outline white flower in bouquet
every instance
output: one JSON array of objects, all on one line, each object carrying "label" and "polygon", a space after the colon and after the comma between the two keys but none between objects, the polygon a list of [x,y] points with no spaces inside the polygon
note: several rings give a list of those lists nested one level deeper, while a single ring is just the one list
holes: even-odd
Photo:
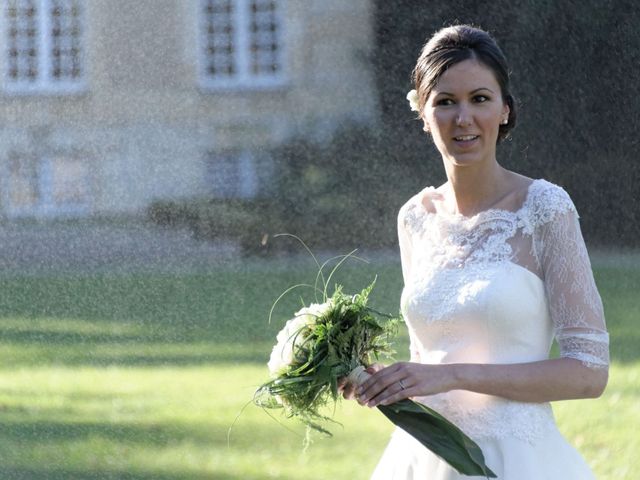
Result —
[{"label": "white flower in bouquet", "polygon": [[288,320],[283,328],[277,335],[277,342],[272,351],[268,365],[269,372],[272,378],[276,378],[294,362],[294,353],[298,347],[300,347],[306,338],[309,330],[315,325],[316,321],[332,308],[332,302],[330,300],[321,304],[312,304],[299,310],[292,319]]},{"label": "white flower in bouquet", "polygon": [[303,308],[294,314],[296,318],[304,318],[307,325],[312,325],[316,323],[316,320],[326,314],[333,306],[331,299],[328,300],[328,301],[321,304],[313,303],[308,306]]}]

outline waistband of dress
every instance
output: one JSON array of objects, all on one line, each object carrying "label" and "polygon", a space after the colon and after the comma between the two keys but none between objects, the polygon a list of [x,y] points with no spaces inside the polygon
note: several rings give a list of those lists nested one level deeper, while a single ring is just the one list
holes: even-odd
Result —
[{"label": "waistband of dress", "polygon": [[456,401],[444,394],[431,397],[417,397],[413,399],[432,408],[457,426],[465,433],[476,441],[485,438],[504,438],[511,437],[533,443],[545,436],[552,429],[557,429],[550,403],[529,403],[512,401],[496,397],[487,396],[487,402],[482,405],[476,405],[470,406],[464,402]]}]

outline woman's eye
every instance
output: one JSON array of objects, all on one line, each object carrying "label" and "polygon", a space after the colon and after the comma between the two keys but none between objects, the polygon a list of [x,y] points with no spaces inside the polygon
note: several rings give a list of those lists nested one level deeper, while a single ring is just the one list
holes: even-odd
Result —
[{"label": "woman's eye", "polygon": [[453,102],[452,100],[448,98],[443,98],[445,99],[441,99],[436,102],[436,105],[442,105],[444,106],[453,104]]},{"label": "woman's eye", "polygon": [[482,103],[490,99],[487,96],[483,95],[478,95],[474,97],[474,100],[478,103]]}]

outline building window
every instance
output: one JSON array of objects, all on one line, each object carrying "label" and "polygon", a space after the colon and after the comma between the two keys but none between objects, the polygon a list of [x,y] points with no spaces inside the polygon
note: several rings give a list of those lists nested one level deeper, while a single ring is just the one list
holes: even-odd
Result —
[{"label": "building window", "polygon": [[3,8],[4,64],[3,73],[5,89],[10,92],[21,93],[75,93],[84,89],[84,82],[82,0],[8,0]]},{"label": "building window", "polygon": [[273,158],[266,153],[248,150],[229,150],[227,151],[216,151],[207,153],[205,165],[206,170],[205,179],[207,187],[213,197],[226,199],[237,198],[253,198],[269,194],[269,189],[274,173]]},{"label": "building window", "polygon": [[6,190],[8,193],[7,205],[10,211],[15,212],[27,212],[35,209],[40,201],[40,190],[37,158],[30,156],[19,157],[14,155],[9,159],[8,166],[8,173],[7,177],[8,183]]},{"label": "building window", "polygon": [[83,215],[89,213],[90,197],[90,189],[89,174],[86,162],[82,158],[74,156],[56,155],[42,158],[32,155],[11,154],[8,158],[5,191],[6,212],[10,217],[37,216]]},{"label": "building window", "polygon": [[201,68],[201,82],[204,87],[215,88],[260,88],[283,85],[284,77],[283,24],[281,17],[281,0],[201,0],[201,43],[200,48]]}]

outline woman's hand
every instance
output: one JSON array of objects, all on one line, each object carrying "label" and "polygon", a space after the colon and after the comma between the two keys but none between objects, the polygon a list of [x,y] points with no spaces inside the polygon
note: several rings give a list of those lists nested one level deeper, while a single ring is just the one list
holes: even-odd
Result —
[{"label": "woman's hand", "polygon": [[372,407],[379,405],[388,405],[398,401],[417,396],[426,396],[444,392],[453,389],[453,379],[452,372],[448,365],[431,365],[408,362],[398,362],[375,373],[356,390],[356,397],[361,405]]},{"label": "woman's hand", "polygon": [[[339,380],[338,385],[338,391],[342,393],[343,397],[348,400],[352,400],[357,399],[356,390],[358,386],[353,384],[347,380],[347,377],[344,377]],[[372,375],[381,370],[385,368],[385,366],[379,363],[375,363],[364,370]]]}]

